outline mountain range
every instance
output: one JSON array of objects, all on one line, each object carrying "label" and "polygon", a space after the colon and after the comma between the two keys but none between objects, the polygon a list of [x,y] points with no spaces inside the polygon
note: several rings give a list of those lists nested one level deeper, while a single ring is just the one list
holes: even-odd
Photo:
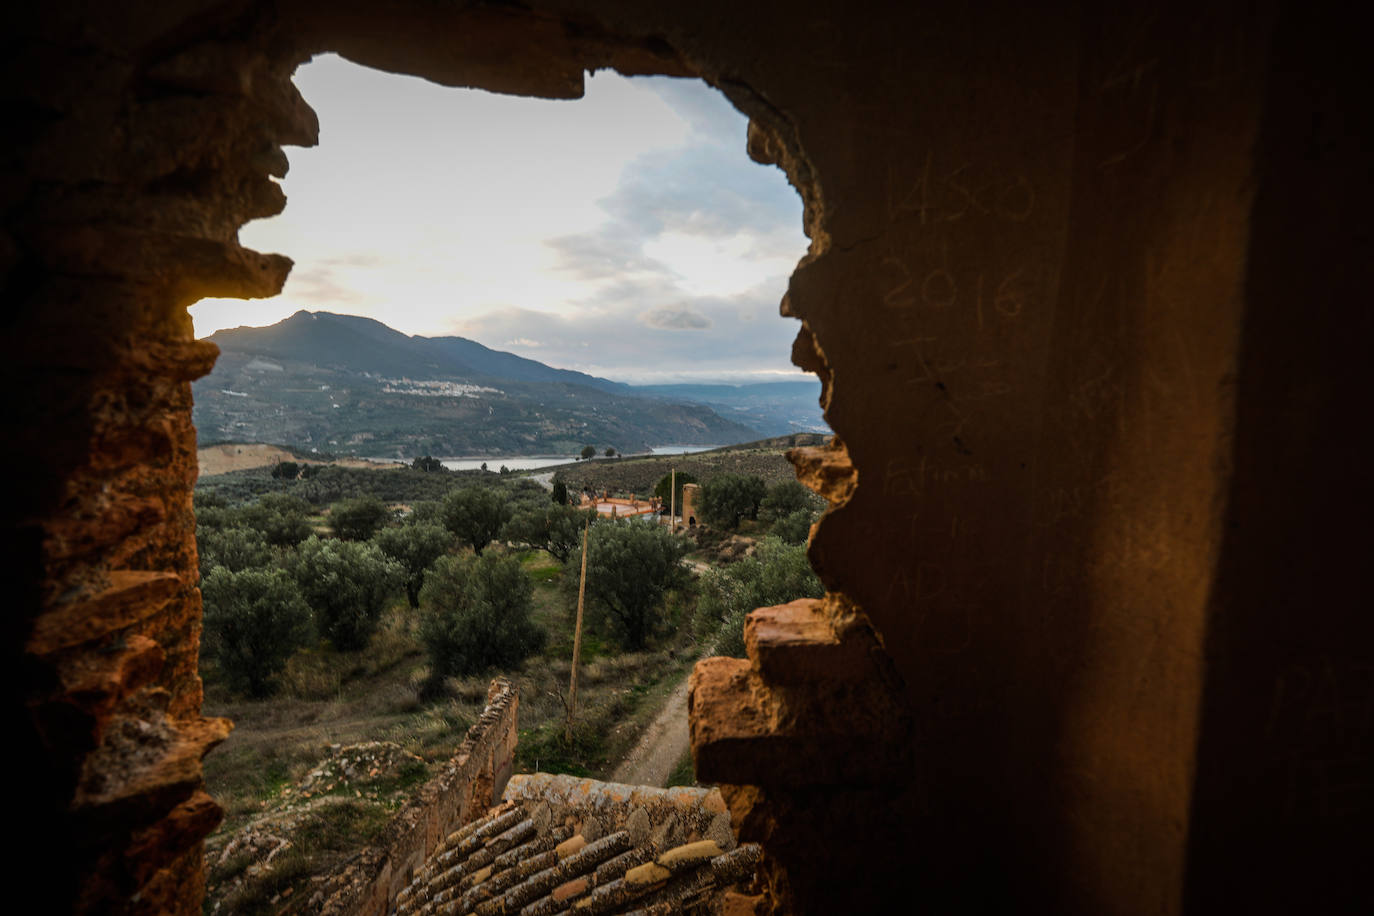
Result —
[{"label": "mountain range", "polygon": [[460,337],[408,336],[372,319],[303,310],[269,327],[222,330],[208,338],[222,349],[214,371],[194,384],[194,417],[202,445],[218,442],[268,442],[327,453],[406,458],[427,454],[443,456],[574,455],[586,445],[629,453],[664,444],[723,445],[784,433],[824,428],[817,403],[818,381],[756,385],[669,385],[638,387],[571,370],[556,368]]}]

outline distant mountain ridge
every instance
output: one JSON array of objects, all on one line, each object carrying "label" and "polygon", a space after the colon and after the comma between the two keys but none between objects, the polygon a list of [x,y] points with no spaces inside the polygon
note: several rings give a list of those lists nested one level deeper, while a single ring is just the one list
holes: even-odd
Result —
[{"label": "distant mountain ridge", "polygon": [[821,389],[820,380],[813,375],[794,381],[730,384],[718,383],[689,383],[636,386],[635,390],[642,393],[705,404],[723,416],[757,429],[769,436],[783,436],[800,432],[830,433],[819,404]]},{"label": "distant mountain ridge", "polygon": [[645,392],[630,386],[572,370],[559,369],[459,337],[411,337],[372,319],[303,310],[269,327],[225,329],[208,338],[222,349],[214,371],[194,384],[194,417],[202,443],[271,441],[311,450],[382,457],[543,454],[576,454],[585,445],[631,452],[662,444],[720,445],[759,439],[762,433],[749,424],[721,417],[707,405]]},{"label": "distant mountain ridge", "polygon": [[370,371],[397,377],[418,377],[427,373],[448,376],[578,384],[625,394],[633,393],[628,385],[573,370],[560,369],[504,351],[493,350],[477,342],[457,336],[435,337],[409,336],[378,321],[364,317],[301,310],[272,326],[220,330],[208,338],[224,351],[244,352]]}]

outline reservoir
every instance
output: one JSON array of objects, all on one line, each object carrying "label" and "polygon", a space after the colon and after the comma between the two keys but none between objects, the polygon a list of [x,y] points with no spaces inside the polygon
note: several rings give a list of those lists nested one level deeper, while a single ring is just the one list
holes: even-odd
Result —
[{"label": "reservoir", "polygon": [[[575,456],[524,456],[457,458],[444,458],[440,460],[444,467],[451,470],[479,470],[484,462],[489,471],[498,471],[503,465],[511,471],[536,469],[558,465],[575,463]],[[674,455],[699,452],[722,447],[717,445],[672,445],[652,446],[647,454],[654,456]],[[594,460],[606,460],[599,455]]]}]

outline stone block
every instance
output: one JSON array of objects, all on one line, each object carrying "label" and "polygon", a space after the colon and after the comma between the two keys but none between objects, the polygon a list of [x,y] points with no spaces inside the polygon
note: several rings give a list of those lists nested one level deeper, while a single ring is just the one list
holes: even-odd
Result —
[{"label": "stone block", "polygon": [[799,684],[833,680],[859,680],[874,673],[870,653],[875,641],[863,631],[851,630],[842,638],[837,635],[825,610],[825,602],[817,599],[803,599],[787,604],[753,610],[746,619],[744,631],[746,649],[765,682],[780,684]]}]

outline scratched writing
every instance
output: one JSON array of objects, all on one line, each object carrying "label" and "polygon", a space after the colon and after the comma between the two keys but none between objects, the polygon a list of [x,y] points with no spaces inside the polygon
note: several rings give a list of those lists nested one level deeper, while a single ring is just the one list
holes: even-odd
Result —
[{"label": "scratched writing", "polygon": [[923,226],[954,223],[961,220],[987,217],[1014,222],[1025,222],[1033,214],[1036,202],[1036,188],[1024,173],[1001,174],[966,160],[937,163],[933,152],[928,152],[914,176],[893,164],[888,171],[888,219],[892,221],[914,218]]},{"label": "scratched writing", "polygon": [[904,370],[900,383],[907,388],[938,390],[942,396],[942,411],[947,414],[943,428],[949,435],[960,435],[966,415],[960,405],[1006,396],[1014,390],[1010,382],[990,371],[1001,367],[1001,362],[985,355],[968,353],[961,348],[944,348],[936,337],[920,336],[893,340],[887,346],[894,360],[888,364],[891,371]]},{"label": "scratched writing", "polygon": [[1001,365],[999,360],[983,355],[966,353],[961,349],[953,353],[941,348],[938,338],[930,336],[920,336],[893,340],[888,346],[900,355],[904,364],[915,366],[921,374],[910,377],[909,381],[914,383],[946,381],[952,376],[966,369],[973,370],[981,376],[984,370],[996,368]]},{"label": "scratched writing", "polygon": [[936,466],[926,455],[916,459],[901,457],[892,458],[887,462],[884,479],[884,495],[888,497],[923,497],[929,484],[951,485],[956,484],[984,484],[991,478],[983,464],[973,462],[956,466]]},{"label": "scratched writing", "polygon": [[1005,320],[1015,319],[1022,315],[1030,301],[1031,283],[1028,268],[1024,265],[990,276],[983,271],[971,270],[958,273],[939,266],[920,274],[914,274],[908,263],[895,255],[887,255],[880,262],[886,275],[893,280],[881,298],[888,310],[903,312],[917,309],[944,310],[962,306],[971,312],[980,331],[985,329],[992,319],[999,317]]}]

